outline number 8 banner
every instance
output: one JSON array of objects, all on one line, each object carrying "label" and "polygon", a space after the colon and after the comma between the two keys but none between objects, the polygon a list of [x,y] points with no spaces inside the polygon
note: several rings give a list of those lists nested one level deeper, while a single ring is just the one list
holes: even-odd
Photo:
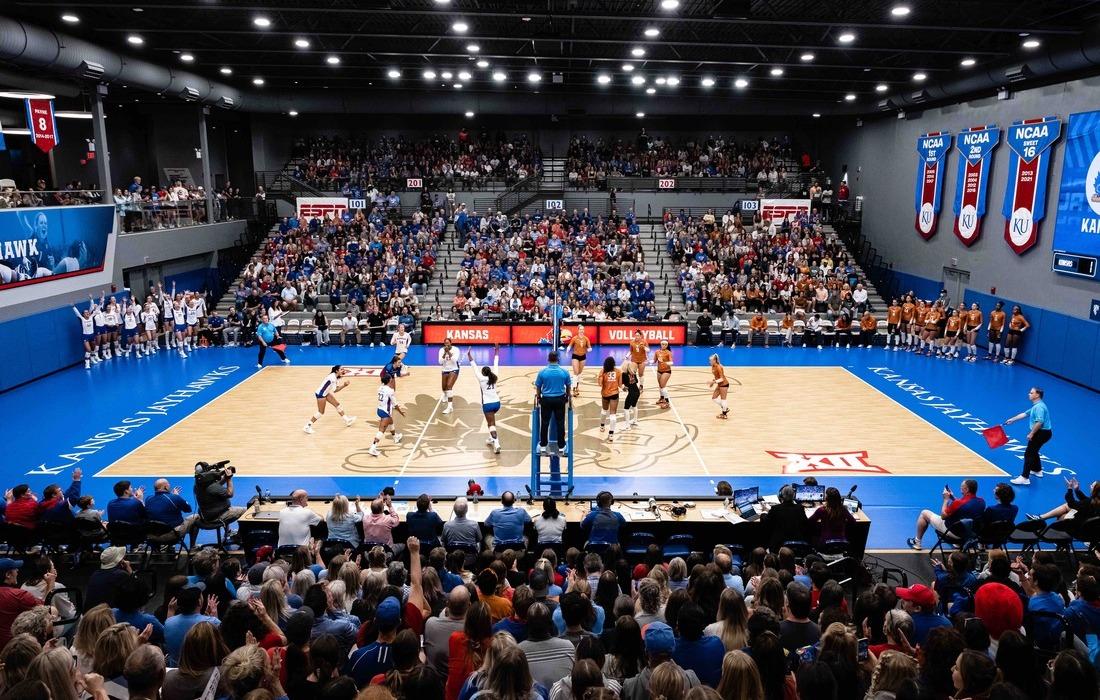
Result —
[{"label": "number 8 banner", "polygon": [[916,230],[927,241],[935,234],[942,205],[942,185],[945,166],[944,160],[951,147],[952,139],[948,132],[932,132],[920,136],[917,140],[918,161],[916,178],[915,201],[916,217],[915,222]]},{"label": "number 8 banner", "polygon": [[41,150],[46,153],[59,145],[59,136],[54,115],[52,100],[44,99],[26,99],[27,125],[33,143]]},{"label": "number 8 banner", "polygon": [[1008,174],[1002,212],[1005,220],[1004,240],[1017,254],[1022,255],[1038,242],[1038,224],[1044,218],[1051,145],[1059,138],[1061,122],[1055,115],[1046,117],[1016,121],[1006,132],[1006,142],[1010,150]]}]

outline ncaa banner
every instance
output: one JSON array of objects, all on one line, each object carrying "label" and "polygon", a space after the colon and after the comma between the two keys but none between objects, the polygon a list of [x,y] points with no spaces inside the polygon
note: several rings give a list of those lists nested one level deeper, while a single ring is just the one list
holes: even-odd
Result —
[{"label": "ncaa banner", "polygon": [[972,127],[959,133],[956,137],[956,147],[960,154],[958,165],[953,209],[955,216],[953,231],[966,247],[972,245],[979,239],[983,217],[986,213],[988,184],[993,151],[999,143],[1000,129],[992,124],[985,126]]},{"label": "ncaa banner", "polygon": [[1045,216],[1045,206],[1052,145],[1060,136],[1061,120],[1054,115],[1041,118],[1019,120],[1006,130],[1006,142],[1010,150],[1007,182],[1002,211],[1005,221],[1004,240],[1020,256],[1033,247],[1038,241],[1038,225]]},{"label": "ncaa banner", "polygon": [[942,205],[942,185],[945,166],[945,159],[951,147],[952,139],[948,132],[931,132],[922,135],[917,139],[916,148],[918,155],[915,195],[915,226],[918,233],[927,241],[935,234]]},{"label": "ncaa banner", "polygon": [[60,144],[60,140],[54,113],[52,100],[25,99],[27,118],[27,124],[32,141],[42,152],[47,153]]}]

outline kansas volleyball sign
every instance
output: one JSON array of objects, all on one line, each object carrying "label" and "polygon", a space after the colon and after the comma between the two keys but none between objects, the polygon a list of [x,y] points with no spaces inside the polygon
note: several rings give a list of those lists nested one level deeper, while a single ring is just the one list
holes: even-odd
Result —
[{"label": "kansas volleyball sign", "polygon": [[1004,237],[1007,244],[1018,254],[1024,254],[1037,243],[1039,224],[1045,216],[1045,206],[1052,150],[1052,146],[1060,136],[1061,122],[1055,115],[1039,118],[1015,121],[1006,131],[1006,142],[1010,150],[1008,173],[1002,213],[1005,219]]},{"label": "kansas volleyball sign", "polygon": [[929,239],[935,234],[942,205],[942,186],[945,167],[945,159],[952,145],[952,136],[946,132],[931,132],[918,137],[916,147],[918,155],[915,195],[915,208],[916,212],[915,225],[917,231],[925,240]]},{"label": "kansas volleyball sign", "polygon": [[956,236],[967,246],[971,246],[980,236],[982,221],[986,213],[988,184],[993,151],[1000,141],[1000,129],[992,125],[972,127],[959,133],[956,139],[956,147],[960,155],[958,164],[953,209],[955,216],[953,229]]}]

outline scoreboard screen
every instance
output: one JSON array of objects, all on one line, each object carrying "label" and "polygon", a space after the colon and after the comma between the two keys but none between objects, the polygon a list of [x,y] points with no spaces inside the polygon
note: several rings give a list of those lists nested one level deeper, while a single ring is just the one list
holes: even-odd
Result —
[{"label": "scoreboard screen", "polygon": [[1097,261],[1100,257],[1100,111],[1070,115],[1059,195],[1053,245],[1054,254],[1053,267],[1055,272],[1081,277],[1100,279]]}]

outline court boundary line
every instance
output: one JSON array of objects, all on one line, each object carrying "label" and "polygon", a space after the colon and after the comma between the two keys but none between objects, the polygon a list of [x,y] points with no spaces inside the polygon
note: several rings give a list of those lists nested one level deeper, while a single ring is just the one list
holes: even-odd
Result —
[{"label": "court boundary line", "polygon": [[698,460],[704,472],[704,476],[708,477],[712,476],[700,452],[673,402],[669,400],[669,406],[672,410],[682,430]]},{"label": "court boundary line", "polygon": [[409,465],[416,453],[416,451],[434,420],[435,416],[444,400],[444,396],[441,395],[431,413],[405,461],[401,469],[394,479],[394,485],[398,484],[400,480],[404,475]]},{"label": "court boundary line", "polygon": [[[838,366],[844,371],[851,375],[871,389],[911,413],[914,417],[923,422],[955,442],[962,448],[982,460],[989,464],[994,468],[1001,472],[1000,476],[1011,476],[1008,472],[1004,471],[1000,466],[990,460],[985,458],[968,446],[961,442],[956,436],[941,429],[909,407],[879,389],[865,379],[854,372],[847,366]],[[977,475],[980,476],[999,476],[997,475]],[[965,475],[973,478],[974,475]]]},{"label": "court boundary line", "polygon": [[[203,404],[181,419],[175,421],[157,433],[141,443],[92,475],[92,478],[103,476],[105,478],[117,475],[104,475],[103,473],[161,436],[173,428],[181,424],[187,419],[210,406],[219,399],[234,391],[269,368],[274,368],[276,365],[265,366]],[[122,475],[128,478],[145,478],[150,475],[133,476],[129,475]]]}]

